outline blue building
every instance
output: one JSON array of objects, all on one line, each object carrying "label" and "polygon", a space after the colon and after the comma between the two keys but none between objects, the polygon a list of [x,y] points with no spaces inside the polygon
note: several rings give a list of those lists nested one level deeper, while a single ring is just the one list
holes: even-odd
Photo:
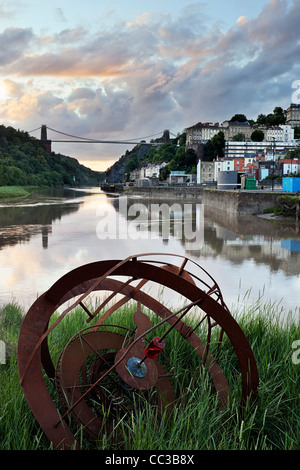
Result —
[{"label": "blue building", "polygon": [[300,191],[300,177],[287,177],[282,179],[282,187],[283,191],[292,192],[296,192]]}]

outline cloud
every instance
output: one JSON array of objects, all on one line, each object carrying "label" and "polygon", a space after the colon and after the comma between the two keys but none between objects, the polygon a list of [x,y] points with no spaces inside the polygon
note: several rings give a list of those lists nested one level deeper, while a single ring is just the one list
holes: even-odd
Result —
[{"label": "cloud", "polygon": [[27,29],[10,27],[5,29],[0,35],[0,67],[2,67],[10,64],[23,56],[25,51],[29,46],[31,41],[33,38],[33,33],[31,28],[25,28]]},{"label": "cloud", "polygon": [[245,16],[240,16],[237,21],[237,24],[241,26],[246,25],[248,21],[248,18]]},{"label": "cloud", "polygon": [[[0,45],[7,45],[0,50],[0,72],[4,78],[11,97],[0,110],[1,119],[13,119],[34,129],[42,122],[48,122],[51,127],[76,135],[116,140],[150,134],[168,128],[175,133],[198,121],[221,121],[227,119],[237,112],[244,112],[249,118],[272,111],[275,106],[288,106],[292,92],[291,85],[294,80],[300,78],[300,71],[297,59],[300,55],[299,30],[300,14],[299,1],[270,0],[255,18],[240,17],[230,29],[224,30],[208,21],[202,1],[185,7],[177,17],[162,13],[141,15],[131,22],[120,21],[114,25],[98,31],[89,31],[81,27],[63,29],[59,32],[46,35],[33,33],[32,29],[7,28],[0,35]],[[105,154],[106,159],[113,154],[119,157],[118,149],[110,147]],[[91,160],[91,150],[85,150],[87,159]]]},{"label": "cloud", "polygon": [[1,0],[0,1],[0,21],[3,20],[9,19],[9,20],[13,19],[15,15],[20,8],[24,6],[23,2],[10,0],[9,4],[7,1]]},{"label": "cloud", "polygon": [[66,22],[67,20],[65,16],[64,12],[62,8],[55,8],[55,16],[58,20],[62,22]]}]

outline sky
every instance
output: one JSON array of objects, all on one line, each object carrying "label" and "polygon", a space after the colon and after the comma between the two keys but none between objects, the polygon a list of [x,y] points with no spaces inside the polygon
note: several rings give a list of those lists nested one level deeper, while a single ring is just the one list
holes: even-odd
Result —
[{"label": "sky", "polygon": [[[293,100],[295,83],[300,84],[300,0],[218,0],[210,1],[160,0],[42,0],[0,0],[0,124],[26,131],[39,139],[41,125],[74,136],[107,141],[139,141],[159,137],[166,128],[175,136],[197,122],[222,122],[237,113],[243,113],[250,119],[256,119],[259,113],[270,114],[277,105],[286,109]],[[104,171],[135,145],[108,144],[52,143],[52,151],[77,158],[79,162],[97,171]],[[48,129],[48,138],[54,140],[68,139],[62,135]]]}]

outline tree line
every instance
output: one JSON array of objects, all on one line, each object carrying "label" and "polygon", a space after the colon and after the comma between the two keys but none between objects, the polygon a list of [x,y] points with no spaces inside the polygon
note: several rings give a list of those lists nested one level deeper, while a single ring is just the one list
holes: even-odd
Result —
[{"label": "tree line", "polygon": [[79,186],[91,184],[97,184],[99,179],[98,174],[90,169],[83,166],[74,158],[52,152],[50,156],[40,141],[32,137],[26,132],[1,125],[0,128],[0,186],[22,185],[23,186]]}]

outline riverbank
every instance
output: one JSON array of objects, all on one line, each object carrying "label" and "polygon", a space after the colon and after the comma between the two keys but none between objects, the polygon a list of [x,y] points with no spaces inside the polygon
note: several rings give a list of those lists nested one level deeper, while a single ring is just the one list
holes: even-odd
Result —
[{"label": "riverbank", "polygon": [[11,200],[18,199],[29,196],[33,191],[35,189],[37,189],[37,187],[18,186],[0,186],[0,202],[5,202]]},{"label": "riverbank", "polygon": [[[171,338],[173,359],[177,357],[176,366],[178,374],[184,376],[186,391],[184,406],[176,407],[168,422],[164,418],[159,425],[154,408],[149,402],[145,402],[143,408],[135,410],[130,414],[129,419],[123,418],[114,427],[115,433],[102,435],[94,445],[89,444],[80,436],[82,446],[88,450],[117,450],[121,448],[128,451],[137,450],[211,450],[299,450],[300,435],[299,422],[299,353],[293,347],[294,342],[300,339],[300,330],[299,317],[283,323],[278,315],[279,307],[273,303],[263,304],[260,299],[252,305],[236,309],[232,314],[237,320],[247,337],[255,356],[259,373],[260,381],[258,402],[247,406],[242,414],[238,412],[240,391],[239,376],[235,372],[237,366],[231,346],[225,341],[224,360],[221,364],[225,374],[230,379],[232,394],[227,408],[221,411],[205,377],[201,377],[190,390],[188,370],[192,364],[183,366],[182,355],[185,341],[177,335]],[[0,364],[0,445],[2,450],[51,450],[52,448],[29,409],[19,382],[17,363],[17,347],[18,337],[24,313],[15,303],[3,307],[0,311],[0,338],[6,346],[6,364]],[[67,316],[64,326],[54,329],[52,356],[59,357],[59,352],[69,338],[81,328],[86,328],[86,314],[78,308],[75,313]],[[116,440],[117,429],[122,435],[122,444]],[[126,310],[122,310],[118,319],[126,317]],[[49,389],[55,395],[55,389],[48,383]]]}]

